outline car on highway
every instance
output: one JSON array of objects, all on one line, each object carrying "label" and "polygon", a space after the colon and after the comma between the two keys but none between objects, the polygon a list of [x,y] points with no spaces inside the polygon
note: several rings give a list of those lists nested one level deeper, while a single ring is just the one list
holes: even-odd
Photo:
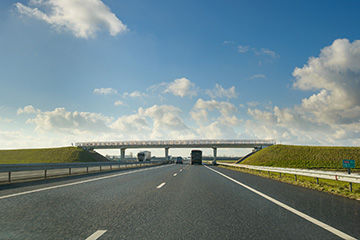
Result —
[{"label": "car on highway", "polygon": [[176,162],[176,164],[183,164],[183,158],[181,157],[177,157]]}]

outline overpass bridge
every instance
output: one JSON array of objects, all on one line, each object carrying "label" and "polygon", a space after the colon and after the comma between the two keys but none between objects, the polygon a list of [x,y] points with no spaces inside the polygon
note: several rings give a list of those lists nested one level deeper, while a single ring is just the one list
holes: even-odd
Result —
[{"label": "overpass bridge", "polygon": [[142,140],[120,141],[93,142],[81,142],[75,143],[75,146],[80,147],[86,150],[103,149],[120,149],[121,159],[122,161],[125,156],[125,150],[131,148],[165,148],[165,159],[168,159],[169,148],[212,148],[214,157],[214,163],[216,163],[217,148],[253,148],[256,150],[261,149],[268,146],[275,145],[276,141],[273,139],[270,140],[147,140],[149,141]]}]

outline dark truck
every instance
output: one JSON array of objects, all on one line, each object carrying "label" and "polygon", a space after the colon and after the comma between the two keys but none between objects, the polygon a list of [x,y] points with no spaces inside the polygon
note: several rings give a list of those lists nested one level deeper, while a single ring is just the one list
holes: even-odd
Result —
[{"label": "dark truck", "polygon": [[191,165],[196,164],[202,165],[202,151],[200,150],[192,150],[191,153]]}]

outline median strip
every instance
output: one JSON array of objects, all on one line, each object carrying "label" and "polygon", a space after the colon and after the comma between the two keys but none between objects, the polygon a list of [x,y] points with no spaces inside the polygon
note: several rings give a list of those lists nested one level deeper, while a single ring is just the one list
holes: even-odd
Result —
[{"label": "median strip", "polygon": [[291,212],[308,221],[332,233],[343,239],[349,239],[354,240],[356,239],[352,237],[320,221],[289,206],[273,198],[254,189],[230,177],[224,174],[209,167],[204,165],[205,167],[214,172],[230,180],[247,189],[274,203],[283,208]]}]

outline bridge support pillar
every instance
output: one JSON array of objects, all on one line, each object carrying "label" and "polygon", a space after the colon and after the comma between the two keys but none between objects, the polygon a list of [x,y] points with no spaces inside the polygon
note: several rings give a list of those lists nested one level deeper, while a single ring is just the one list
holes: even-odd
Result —
[{"label": "bridge support pillar", "polygon": [[216,147],[215,147],[213,147],[213,163],[212,161],[213,165],[216,165],[217,149]]},{"label": "bridge support pillar", "polygon": [[120,150],[120,154],[121,156],[120,161],[123,162],[125,157],[125,152],[126,148],[121,148]]},{"label": "bridge support pillar", "polygon": [[168,159],[169,153],[169,147],[166,147],[165,150],[165,161],[169,160]]}]

